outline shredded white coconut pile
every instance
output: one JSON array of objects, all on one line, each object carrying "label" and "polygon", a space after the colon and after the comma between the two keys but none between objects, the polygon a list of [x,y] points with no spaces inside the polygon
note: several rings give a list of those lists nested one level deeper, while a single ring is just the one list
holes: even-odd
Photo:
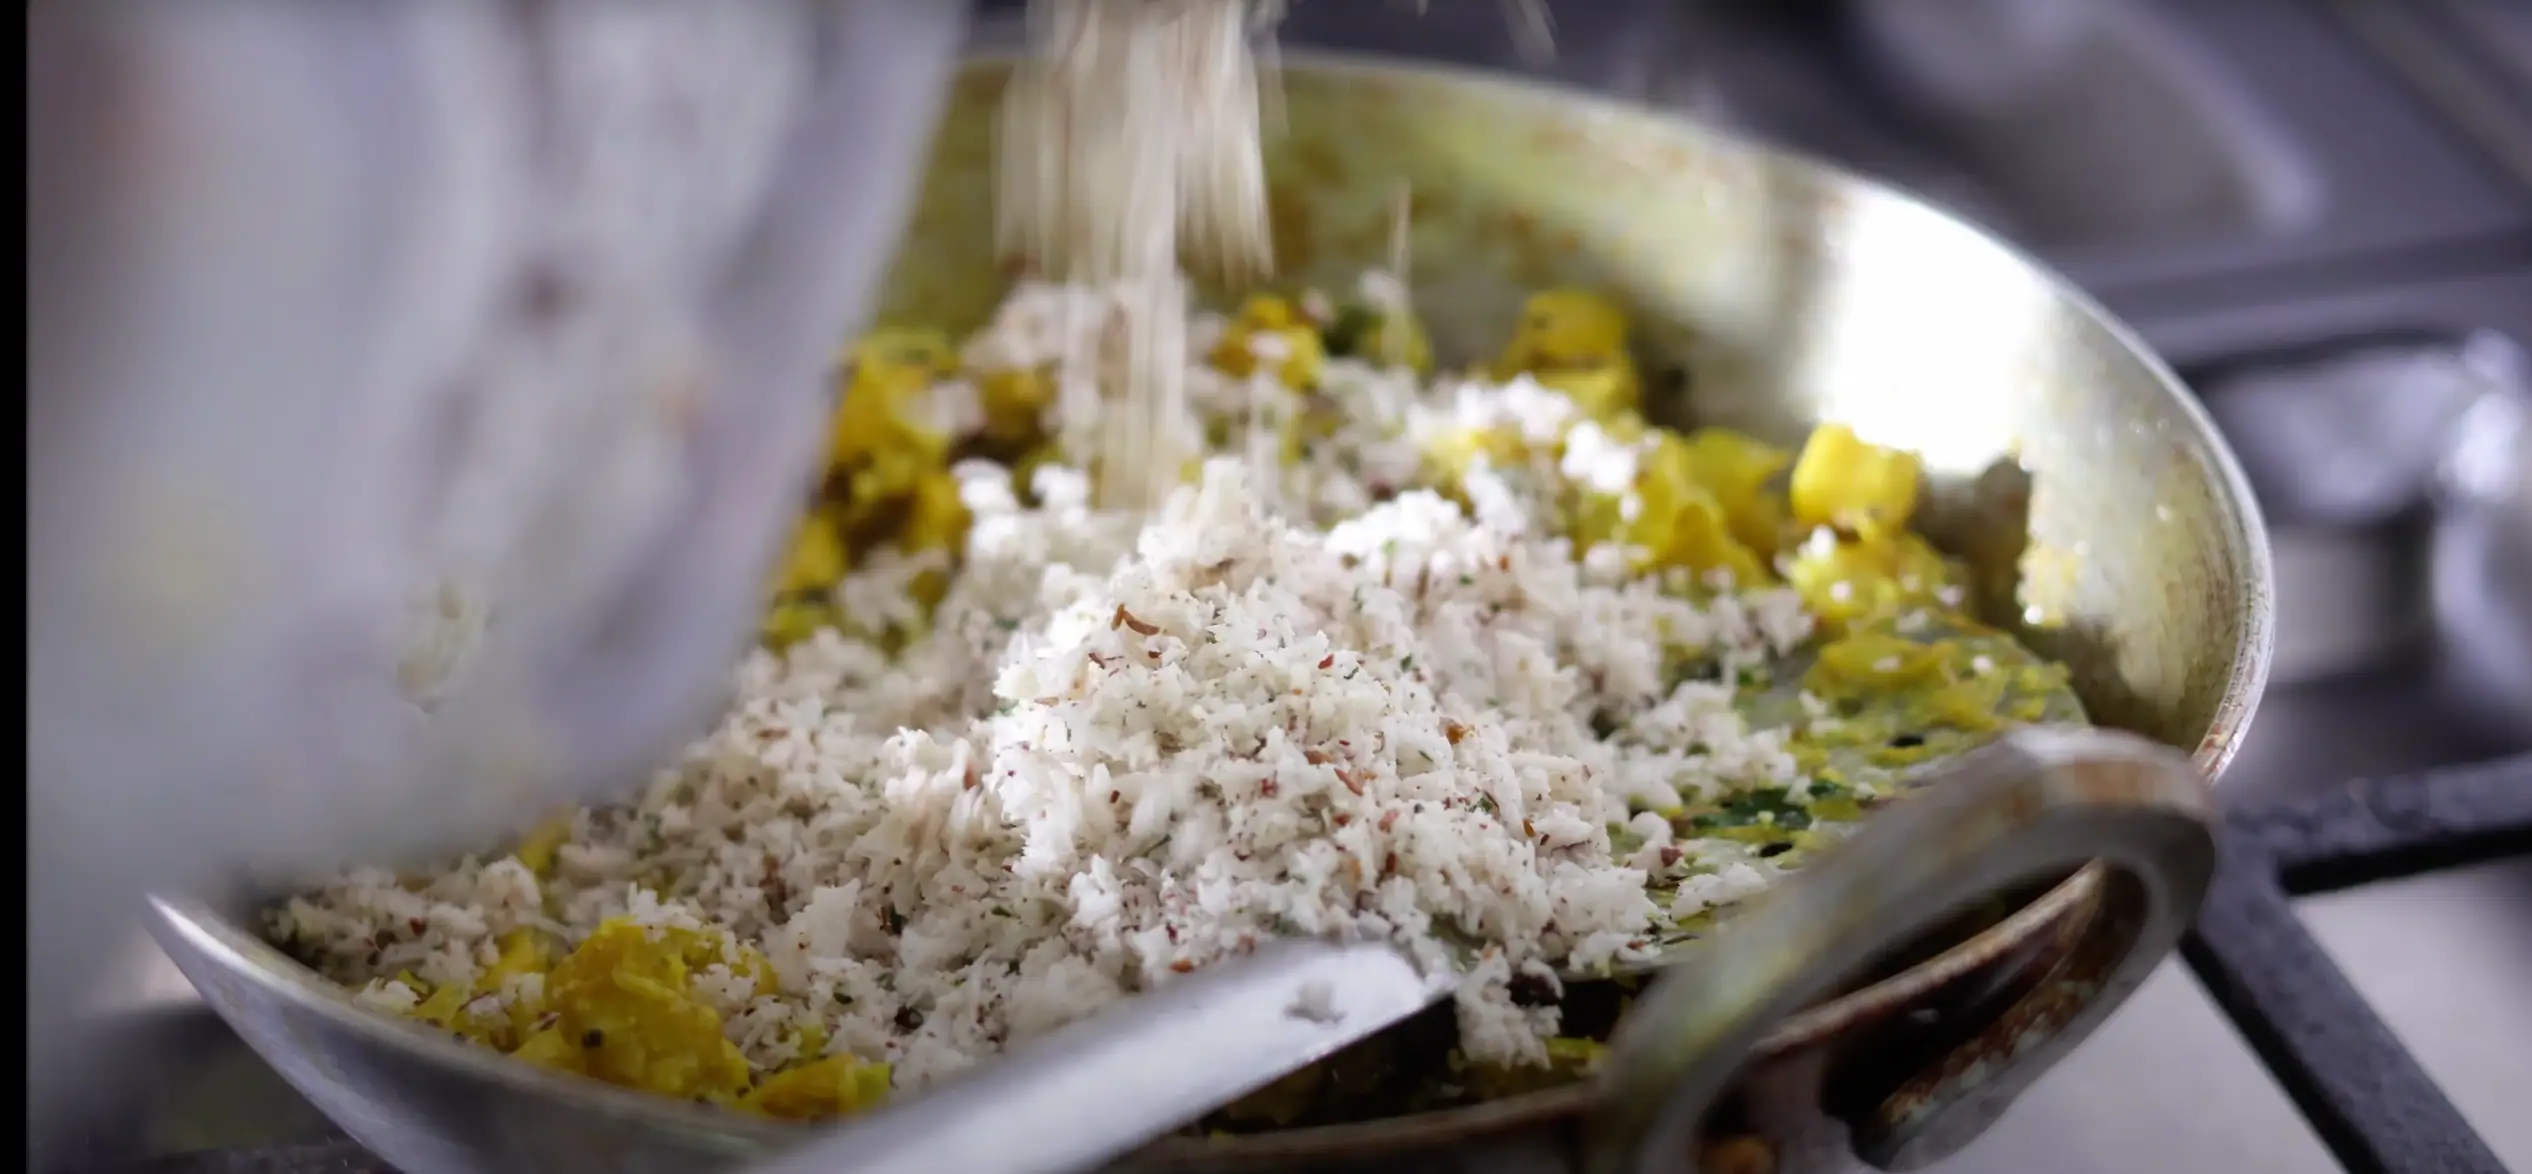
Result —
[{"label": "shredded white coconut pile", "polygon": [[[1656,808],[1796,779],[1781,732],[1749,730],[1734,710],[1731,678],[1666,685],[1684,659],[1750,664],[1785,654],[1810,633],[1796,598],[1781,588],[1725,594],[1700,604],[1629,573],[1621,551],[1576,552],[1520,501],[1501,518],[1471,517],[1447,497],[1411,488],[1418,431],[1445,418],[1512,418],[1556,441],[1573,429],[1571,405],[1534,384],[1439,382],[1332,358],[1316,392],[1345,424],[1269,484],[1251,456],[1219,455],[1148,520],[1093,510],[1087,477],[1060,464],[1039,467],[1026,505],[1001,467],[974,461],[957,469],[974,519],[962,560],[932,621],[899,651],[836,630],[741,665],[732,710],[632,807],[579,813],[545,881],[513,860],[459,865],[416,893],[381,872],[354,874],[280,913],[281,932],[387,1004],[400,968],[437,982],[471,980],[509,928],[544,925],[575,940],[609,915],[719,929],[770,958],[781,992],[766,997],[720,966],[703,983],[750,1062],[770,1069],[792,1060],[801,1025],[818,1024],[831,1050],[894,1063],[900,1087],[920,1086],[1148,987],[1284,934],[1334,935],[1398,941],[1457,994],[1462,1049],[1478,1062],[1543,1062],[1558,1011],[1516,1004],[1511,988],[1640,957],[1668,922],[1764,884],[1775,868],[1729,844],[1680,846]],[[1049,333],[1083,328],[1088,295],[1026,286],[966,352],[971,365],[1059,355]],[[1256,413],[1297,395],[1264,375],[1233,381],[1197,359],[1187,361],[1192,412]],[[842,590],[866,620],[923,567],[902,561],[863,567]],[[1503,493],[1536,492],[1540,480],[1493,478]],[[1197,321],[1185,334],[1208,345],[1220,324]]]}]

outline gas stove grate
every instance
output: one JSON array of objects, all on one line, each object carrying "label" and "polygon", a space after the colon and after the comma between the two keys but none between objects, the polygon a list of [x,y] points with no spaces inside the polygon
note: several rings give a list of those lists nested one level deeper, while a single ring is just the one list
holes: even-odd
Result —
[{"label": "gas stove grate", "polygon": [[2532,852],[2532,754],[2484,764],[2352,783],[2324,793],[2230,811],[2216,882],[2182,955],[2348,1174],[2507,1174],[2505,1167],[2337,966],[2294,911],[2291,899]]}]

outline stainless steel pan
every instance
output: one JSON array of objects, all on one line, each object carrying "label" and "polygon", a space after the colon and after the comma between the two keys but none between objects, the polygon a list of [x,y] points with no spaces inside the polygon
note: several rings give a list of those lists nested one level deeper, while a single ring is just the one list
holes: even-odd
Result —
[{"label": "stainless steel pan", "polygon": [[[1563,282],[1610,289],[1632,307],[1653,369],[1678,373],[1684,415],[1790,442],[1824,419],[1925,455],[1933,483],[1926,529],[1979,570],[1981,608],[2068,665],[2095,719],[2186,751],[2203,778],[2219,777],[2259,696],[2270,648],[2271,577],[2260,518],[2235,463],[2187,392],[2130,334],[2060,280],[1973,227],[1887,188],[1666,117],[1569,93],[1446,70],[1293,53],[1285,62],[1284,133],[1269,146],[1277,249],[1289,278],[1333,284],[1383,257],[1398,184],[1414,192],[1415,293],[1444,356],[1476,356],[1500,336],[1524,291]],[[1709,1098],[1708,1162],[1787,1171],[1922,1164],[1961,1145],[2106,1012],[2171,943],[2194,904],[2202,850],[2138,854],[2130,814],[2171,810],[2184,799],[2096,756],[2007,811],[1970,809],[1922,831],[1928,872],[1962,882],[1991,857],[1960,849],[1984,829],[2027,850],[2044,826],[2056,859],[2125,856],[2128,871],[2086,867],[2041,886],[2010,915],[1914,950],[1915,964],[1767,1023],[1802,980],[1836,989],[1823,964],[1865,950],[1849,935],[1792,935],[1744,967],[1728,1000],[1748,1053],[1737,1083]],[[363,1012],[244,929],[240,902],[163,902],[161,939],[209,1003],[350,1133],[405,1170],[683,1171],[733,1165],[812,1135],[547,1074]],[[1579,1165],[1583,1120],[1624,1116],[1589,1084],[1444,1113],[1228,1140],[1163,1142],[1130,1162],[1148,1169],[1550,1169]],[[961,77],[886,302],[887,319],[959,327],[980,323],[1003,285],[991,244],[990,137],[1003,66],[985,61]],[[1874,891],[1796,883],[1785,901],[1885,937],[1882,921],[1852,922]]]}]

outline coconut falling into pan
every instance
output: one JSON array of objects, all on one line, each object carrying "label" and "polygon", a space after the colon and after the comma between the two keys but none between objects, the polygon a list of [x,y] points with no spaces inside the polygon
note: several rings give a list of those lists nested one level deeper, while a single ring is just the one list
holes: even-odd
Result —
[{"label": "coconut falling into pan", "polygon": [[[1284,0],[1031,0],[1028,11],[1030,54],[1017,68],[1004,98],[998,144],[998,233],[1002,252],[1039,276],[1111,289],[1116,311],[1094,354],[1065,356],[1059,408],[1069,428],[1097,426],[1095,493],[1103,509],[1152,509],[1174,487],[1192,443],[1176,431],[1185,418],[1181,332],[1188,294],[1182,270],[1239,290],[1271,275],[1273,258],[1262,153],[1262,116],[1273,107],[1272,31],[1283,15]],[[1551,27],[1543,0],[1502,0],[1517,46],[1532,60],[1551,52]]]}]

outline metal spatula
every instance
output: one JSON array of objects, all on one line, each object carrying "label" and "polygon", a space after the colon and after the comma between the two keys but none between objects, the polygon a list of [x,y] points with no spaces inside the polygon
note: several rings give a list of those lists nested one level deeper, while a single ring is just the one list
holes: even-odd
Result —
[{"label": "metal spatula", "polygon": [[1123,1003],[760,1168],[766,1174],[936,1174],[941,1171],[1053,1174],[1093,1168],[1402,1020],[1450,994],[1450,986],[1423,978],[1404,953],[1386,944],[1293,940],[1273,943],[1246,957],[1222,963]]}]

